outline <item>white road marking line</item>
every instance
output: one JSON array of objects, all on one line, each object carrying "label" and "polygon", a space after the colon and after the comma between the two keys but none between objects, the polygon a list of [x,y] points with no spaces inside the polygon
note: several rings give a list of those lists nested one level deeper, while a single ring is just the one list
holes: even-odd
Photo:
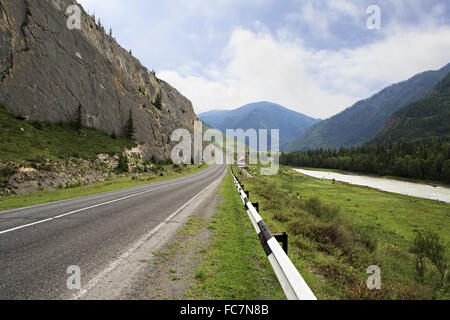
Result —
[{"label": "white road marking line", "polygon": [[183,181],[178,183],[167,186],[163,186],[159,188],[156,188],[148,190],[117,199],[102,203],[91,206],[76,210],[66,213],[53,217],[41,220],[31,223],[12,228],[4,231],[0,231],[0,235],[1,235],[15,231],[25,228],[40,224],[54,220],[67,216],[77,213],[92,209],[98,207],[121,201],[141,195],[168,187],[174,186],[187,182]]},{"label": "white road marking line", "polygon": [[130,248],[117,259],[111,263],[104,269],[93,278],[88,283],[80,292],[72,296],[71,300],[77,300],[81,298],[100,281],[102,280],[102,278],[112,271],[121,263],[126,259],[135,251],[140,247],[166,224],[173,218],[176,216],[199,196],[214,183],[218,179],[216,179],[176,211],[168,217],[161,223],[156,227],[144,236]]}]

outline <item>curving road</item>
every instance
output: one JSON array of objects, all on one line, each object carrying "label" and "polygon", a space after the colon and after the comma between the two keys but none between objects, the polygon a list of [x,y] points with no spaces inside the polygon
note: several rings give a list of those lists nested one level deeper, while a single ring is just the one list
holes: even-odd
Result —
[{"label": "curving road", "polygon": [[66,281],[69,276],[66,272],[68,266],[74,265],[79,266],[82,271],[83,283],[88,282],[122,254],[131,248],[144,236],[159,226],[165,220],[177,218],[175,214],[189,202],[195,202],[195,197],[213,183],[224,176],[227,167],[223,165],[214,165],[202,171],[181,178],[105,193],[30,207],[0,212],[0,299],[61,299],[70,298],[72,294],[67,288]]}]

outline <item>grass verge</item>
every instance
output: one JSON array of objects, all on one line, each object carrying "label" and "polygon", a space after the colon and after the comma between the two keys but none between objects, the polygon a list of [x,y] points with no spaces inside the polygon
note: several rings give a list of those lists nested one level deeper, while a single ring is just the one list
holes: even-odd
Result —
[{"label": "grass verge", "polygon": [[183,171],[179,172],[173,172],[163,177],[159,176],[141,177],[128,177],[114,178],[90,185],[66,189],[50,190],[43,190],[32,194],[24,195],[15,195],[0,197],[0,210],[4,210],[27,206],[35,205],[74,198],[112,191],[171,179],[194,173],[206,168],[206,165],[193,165],[184,167]]},{"label": "grass verge", "polygon": [[186,292],[187,298],[200,299],[227,300],[243,299],[248,300],[285,299],[284,295],[273,272],[257,236],[245,211],[230,174],[227,174],[221,187],[223,202],[218,208],[218,212],[208,226],[211,232],[211,241],[209,246],[206,250],[199,267],[195,270],[194,283]]}]

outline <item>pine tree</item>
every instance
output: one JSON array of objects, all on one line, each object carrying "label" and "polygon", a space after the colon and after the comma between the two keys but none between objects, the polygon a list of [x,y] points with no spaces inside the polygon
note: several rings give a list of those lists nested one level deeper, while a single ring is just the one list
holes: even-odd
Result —
[{"label": "pine tree", "polygon": [[82,129],[83,125],[83,109],[81,104],[80,103],[78,109],[77,113],[77,117],[75,123],[75,127],[79,132]]},{"label": "pine tree", "polygon": [[120,154],[117,167],[116,168],[116,172],[121,173],[126,173],[129,171],[128,158],[127,156],[122,153],[123,154]]},{"label": "pine tree", "polygon": [[112,38],[112,27],[110,27],[109,34]]},{"label": "pine tree", "polygon": [[129,118],[127,128],[127,135],[129,139],[134,140],[135,136],[135,132],[133,116],[132,111],[130,108]]}]

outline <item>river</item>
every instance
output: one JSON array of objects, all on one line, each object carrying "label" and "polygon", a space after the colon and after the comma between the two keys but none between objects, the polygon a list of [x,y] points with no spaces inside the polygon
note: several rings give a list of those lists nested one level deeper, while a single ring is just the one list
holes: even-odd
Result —
[{"label": "river", "polygon": [[360,186],[365,186],[384,191],[406,195],[421,198],[445,202],[450,204],[450,188],[439,186],[435,186],[427,184],[401,181],[392,179],[350,174],[343,174],[334,172],[306,170],[300,169],[293,169],[296,171],[311,177],[330,180],[334,180]]}]

